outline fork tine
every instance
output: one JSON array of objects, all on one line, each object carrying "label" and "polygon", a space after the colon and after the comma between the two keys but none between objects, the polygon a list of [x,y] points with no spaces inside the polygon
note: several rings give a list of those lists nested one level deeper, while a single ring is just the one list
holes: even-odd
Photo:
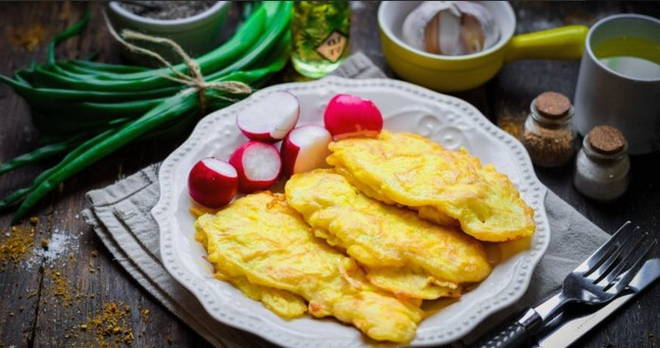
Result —
[{"label": "fork tine", "polygon": [[[633,231],[628,232],[615,243],[615,248],[603,260],[601,264],[585,273],[586,278],[595,283],[599,282],[605,276],[612,271],[614,267],[625,259],[627,255],[634,251],[635,249],[644,238],[635,238],[640,235],[636,233],[639,229],[637,226]],[[623,253],[623,256],[619,256]]]},{"label": "fork tine", "polygon": [[590,272],[601,264],[604,259],[613,251],[616,244],[615,242],[619,240],[623,237],[627,237],[628,233],[625,233],[624,230],[627,230],[630,225],[631,227],[631,221],[626,221],[610,238],[605,244],[604,244],[596,251],[586,260],[576,268],[574,272],[579,273],[586,273]]},{"label": "fork tine", "polygon": [[611,282],[622,272],[628,269],[632,260],[639,254],[639,248],[647,241],[649,237],[649,233],[642,233],[641,238],[637,238],[634,242],[630,247],[626,248],[625,252],[621,256],[616,259],[617,263],[613,264],[612,267],[604,272],[594,283],[595,284],[599,282],[605,278],[606,280],[603,285],[606,285]]},{"label": "fork tine", "polygon": [[648,243],[645,249],[640,253],[639,253],[637,258],[633,261],[631,266],[623,273],[614,278],[612,282],[607,285],[604,290],[610,293],[617,294],[626,287],[637,273],[641,267],[650,251],[652,250],[657,243],[657,240],[654,239],[651,243]]}]

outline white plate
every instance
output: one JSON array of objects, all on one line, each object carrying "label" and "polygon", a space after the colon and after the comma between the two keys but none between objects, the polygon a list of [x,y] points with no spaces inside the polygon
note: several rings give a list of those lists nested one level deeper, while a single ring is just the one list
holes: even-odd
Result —
[{"label": "white plate", "polygon": [[537,179],[527,153],[519,142],[492,124],[475,108],[464,101],[403,82],[387,79],[352,80],[333,77],[313,82],[283,84],[263,89],[241,102],[213,113],[201,120],[188,140],[170,155],[160,167],[160,199],[152,212],[160,228],[160,251],[165,266],[172,276],[193,293],[212,316],[223,323],[251,332],[280,345],[295,347],[357,347],[366,345],[363,335],[356,329],[333,320],[320,320],[307,317],[291,321],[282,320],[259,303],[247,298],[229,284],[212,278],[212,266],[202,258],[206,253],[200,244],[194,240],[193,219],[189,212],[190,204],[187,191],[187,175],[195,161],[211,155],[226,159],[236,147],[246,141],[235,125],[235,115],[248,105],[258,101],[269,93],[286,89],[300,98],[302,112],[299,124],[322,124],[322,113],[328,100],[337,93],[348,93],[373,100],[384,114],[386,130],[420,133],[452,149],[463,146],[486,163],[492,163],[501,171],[507,174],[518,188],[526,202],[534,208],[537,228],[530,247],[496,266],[490,276],[475,289],[463,295],[460,300],[423,321],[419,327],[413,345],[434,345],[447,343],[461,338],[488,315],[514,302],[523,295],[528,286],[533,270],[547,247],[550,239],[550,232],[544,206],[545,188]]}]

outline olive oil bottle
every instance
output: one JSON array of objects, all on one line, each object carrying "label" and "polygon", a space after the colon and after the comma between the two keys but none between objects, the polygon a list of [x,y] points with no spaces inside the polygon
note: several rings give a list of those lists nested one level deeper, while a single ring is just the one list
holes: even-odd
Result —
[{"label": "olive oil bottle", "polygon": [[337,68],[348,54],[349,48],[350,18],[350,6],[349,1],[333,0],[331,1],[295,1],[294,6],[294,14],[292,24],[293,43],[292,58],[293,67],[301,74],[311,78],[320,78]]}]

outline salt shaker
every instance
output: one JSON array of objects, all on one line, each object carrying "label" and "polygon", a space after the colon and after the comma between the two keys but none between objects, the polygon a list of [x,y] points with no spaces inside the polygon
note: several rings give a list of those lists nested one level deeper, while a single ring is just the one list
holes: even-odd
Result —
[{"label": "salt shaker", "polygon": [[583,140],[583,146],[577,155],[574,182],[576,189],[586,196],[599,201],[611,201],[619,197],[626,191],[629,180],[630,161],[627,152],[627,142],[620,130],[610,126],[597,126],[592,129]]},{"label": "salt shaker", "polygon": [[571,121],[573,114],[573,108],[569,99],[564,95],[554,92],[544,92],[533,100],[530,107],[530,113],[523,126],[522,135],[522,140],[534,164],[543,167],[556,167],[561,166],[569,162],[575,153],[576,131],[572,128]]}]

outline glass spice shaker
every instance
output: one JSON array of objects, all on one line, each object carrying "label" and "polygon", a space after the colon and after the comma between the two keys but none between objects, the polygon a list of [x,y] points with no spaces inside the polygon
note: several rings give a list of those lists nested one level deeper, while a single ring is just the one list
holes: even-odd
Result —
[{"label": "glass spice shaker", "polygon": [[611,201],[619,197],[626,191],[629,180],[630,163],[627,151],[627,143],[622,133],[616,128],[609,126],[596,126],[584,138],[582,148],[577,155],[574,182],[576,189],[586,196],[599,201]]},{"label": "glass spice shaker", "polygon": [[533,100],[530,107],[531,111],[523,126],[521,139],[527,150],[534,164],[543,167],[557,167],[568,163],[572,158],[576,149],[576,131],[572,128],[571,121],[573,114],[573,108],[569,99],[564,95],[554,92],[544,92]]}]

